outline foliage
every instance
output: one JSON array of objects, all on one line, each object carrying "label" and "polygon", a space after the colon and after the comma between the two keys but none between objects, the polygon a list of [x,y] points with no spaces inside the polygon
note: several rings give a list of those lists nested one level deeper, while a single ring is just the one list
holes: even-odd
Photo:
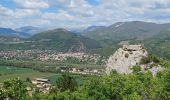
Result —
[{"label": "foliage", "polygon": [[149,57],[142,57],[141,62],[140,60],[140,64],[147,64],[151,62],[158,63],[162,62],[161,61],[161,59],[156,56],[152,55],[147,56]]},{"label": "foliage", "polygon": [[[69,68],[74,66],[75,67],[83,68],[94,69],[94,68],[97,69],[102,69],[103,66],[102,65],[90,64],[83,64],[81,63],[80,65],[79,61],[77,61],[75,60],[77,59],[73,59],[69,61],[58,62],[56,61],[35,61],[37,60],[33,61],[17,60],[8,60],[0,59],[0,65],[10,66],[22,68],[27,68],[35,70],[42,72],[47,72],[58,73],[60,72],[60,68],[63,67]],[[78,63],[76,65],[76,62]]]},{"label": "foliage", "polygon": [[147,64],[151,62],[151,61],[150,57],[142,57],[141,62],[140,60],[140,64]]},{"label": "foliage", "polygon": [[[152,76],[151,72],[144,73],[128,74],[130,75],[119,74],[114,72],[110,75],[94,77],[92,77],[85,82],[83,86],[77,87],[73,78],[66,74],[63,74],[62,76],[57,83],[58,83],[57,87],[58,87],[55,91],[51,91],[50,94],[46,94],[39,92],[33,95],[32,99],[39,100],[169,100],[170,98],[170,74],[167,70],[163,72],[159,72],[156,76]],[[25,89],[25,86],[22,81],[21,81],[17,79],[16,79],[4,82],[3,86],[4,87],[0,89],[0,97],[2,100],[7,97],[9,97],[16,100],[27,100],[27,93]]]},{"label": "foliage", "polygon": [[15,79],[11,80],[8,80],[3,83],[1,90],[0,88],[0,92],[1,96],[0,94],[0,99],[3,100],[8,98],[10,100],[28,100],[28,96],[27,92],[26,87],[22,81],[18,78]]},{"label": "foliage", "polygon": [[76,78],[74,78],[71,76],[67,74],[62,74],[62,75],[57,81],[57,88],[60,89],[58,90],[62,92],[67,90],[71,91],[75,91],[77,89],[78,85],[75,79]]},{"label": "foliage", "polygon": [[48,95],[42,96],[44,97],[48,97],[45,99],[52,100],[48,98],[54,98],[58,100],[63,100],[67,99],[72,100],[169,100],[170,98],[170,73],[167,71],[163,71],[165,72],[161,72],[156,76],[154,78],[150,72],[144,73],[140,73],[125,75],[116,73],[112,73],[112,74],[108,76],[96,77],[92,77],[91,79],[87,80],[83,86],[78,88],[78,90],[71,92],[69,91],[59,92],[60,91],[56,92],[56,91],[47,96]]},{"label": "foliage", "polygon": [[133,73],[139,73],[141,71],[141,67],[137,65],[136,65],[132,67]]}]

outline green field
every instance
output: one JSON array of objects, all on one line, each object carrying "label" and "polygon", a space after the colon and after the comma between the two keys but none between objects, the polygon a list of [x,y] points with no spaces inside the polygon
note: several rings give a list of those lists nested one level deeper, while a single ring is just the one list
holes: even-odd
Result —
[{"label": "green field", "polygon": [[[34,78],[45,78],[50,80],[53,85],[55,85],[58,78],[59,76],[60,78],[61,74],[50,73],[46,72],[40,72],[30,69],[26,68],[22,68],[9,66],[0,66],[0,82],[1,84],[4,80],[11,79],[19,77],[20,78],[24,81],[26,81],[27,78],[33,79]],[[82,85],[83,83],[83,79],[86,77],[82,78],[84,77],[80,75],[76,75],[72,74],[71,76],[75,77],[77,82],[78,82],[79,85]]]},{"label": "green field", "polygon": [[[85,77],[84,77],[80,75],[69,74],[71,75],[71,76],[75,78],[78,84],[78,85],[82,85],[84,81]],[[52,84],[54,84],[55,85],[58,78],[61,77],[61,74],[57,74],[52,76],[46,77],[44,77],[50,80]]]},{"label": "green field", "polygon": [[18,77],[20,77],[24,82],[26,79],[27,78],[31,78],[29,79],[36,78],[43,78],[55,76],[58,74],[43,72],[39,72],[31,69],[25,68],[21,68],[6,66],[0,66],[0,83],[4,81],[4,80],[11,79]]}]

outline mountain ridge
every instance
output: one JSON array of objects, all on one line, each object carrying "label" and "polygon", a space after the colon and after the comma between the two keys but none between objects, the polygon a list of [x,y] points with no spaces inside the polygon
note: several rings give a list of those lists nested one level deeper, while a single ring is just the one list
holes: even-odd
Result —
[{"label": "mountain ridge", "polygon": [[119,41],[131,39],[144,39],[152,37],[158,34],[162,31],[165,30],[169,30],[170,28],[170,23],[160,24],[149,22],[135,21],[131,21],[133,22],[119,22],[111,25],[107,27],[101,29],[97,29],[86,33],[83,33],[83,36],[93,39],[98,40],[103,40],[108,39],[116,41]]},{"label": "mountain ridge", "polygon": [[0,27],[0,36],[18,36],[23,38],[31,36],[27,33],[18,31],[17,31],[10,28],[6,28]]}]

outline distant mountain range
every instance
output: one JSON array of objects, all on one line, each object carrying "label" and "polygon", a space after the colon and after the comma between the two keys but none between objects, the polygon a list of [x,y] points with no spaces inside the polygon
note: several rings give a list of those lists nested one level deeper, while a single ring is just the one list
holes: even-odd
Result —
[{"label": "distant mountain range", "polygon": [[[87,51],[95,53],[99,53],[107,56],[111,54],[121,45],[118,44],[122,41],[127,41],[134,44],[142,43],[143,44],[148,48],[148,51],[160,56],[165,57],[170,59],[170,23],[163,24],[159,24],[147,22],[135,21],[131,21],[133,22],[119,22],[109,26],[92,26],[85,29],[78,33],[72,30],[68,31],[67,29],[59,28],[45,31],[40,28],[31,26],[23,27],[15,29],[5,28],[0,28],[0,50],[13,50],[22,49],[26,50],[31,49],[54,50],[61,52],[79,51],[82,52]],[[14,40],[14,43],[10,43],[13,42]]]},{"label": "distant mountain range", "polygon": [[98,40],[108,40],[119,41],[131,39],[137,39],[141,40],[152,37],[160,33],[161,31],[170,30],[170,23],[163,24],[159,24],[146,22],[137,21],[133,21],[131,22],[119,22],[114,24],[107,27],[103,27],[95,29],[94,30],[83,33],[83,36],[93,39]]},{"label": "distant mountain range", "polygon": [[16,31],[10,28],[0,28],[0,36],[14,36],[18,37],[16,36],[21,37],[29,37],[30,35],[29,34],[24,32]]},{"label": "distant mountain range", "polygon": [[38,27],[29,26],[25,26],[25,27],[16,28],[15,31],[26,33],[27,33],[31,36],[36,35],[34,34],[39,33],[46,30]]},{"label": "distant mountain range", "polygon": [[89,26],[88,28],[84,29],[82,33],[89,32],[99,29],[105,28],[105,26]]},{"label": "distant mountain range", "polygon": [[[152,37],[160,33],[161,31],[170,30],[170,23],[163,24],[159,24],[148,22],[137,21],[133,21],[131,22],[119,22],[109,26],[91,26],[85,29],[79,29],[81,30],[76,29],[70,30],[72,33],[76,33],[76,34],[85,36],[85,37],[97,40],[108,40],[119,41],[131,39],[138,39],[140,40]],[[27,26],[23,27],[14,29],[8,28],[0,28],[0,36],[14,36],[25,37],[29,37],[41,32],[45,31],[47,30],[37,27],[30,26]]]},{"label": "distant mountain range", "polygon": [[0,36],[14,36],[23,38],[27,38],[34,35],[35,34],[43,31],[45,30],[38,27],[28,26],[26,26],[24,27],[14,29],[10,28],[4,28],[0,27]]},{"label": "distant mountain range", "polygon": [[96,29],[99,29],[106,26],[90,26],[84,29],[70,29],[70,31],[78,35],[82,35],[83,33],[92,31]]}]

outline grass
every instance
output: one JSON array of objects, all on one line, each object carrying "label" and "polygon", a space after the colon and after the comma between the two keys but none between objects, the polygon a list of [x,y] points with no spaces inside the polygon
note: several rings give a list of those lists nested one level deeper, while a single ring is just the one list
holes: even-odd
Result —
[{"label": "grass", "polygon": [[52,73],[48,73],[40,72],[30,69],[26,68],[9,67],[10,66],[0,66],[0,83],[4,81],[4,80],[16,78],[18,77],[22,79],[21,80],[25,81],[26,79],[27,78],[31,78],[29,79],[36,78],[44,78],[56,75],[57,74]]},{"label": "grass", "polygon": [[[33,79],[34,78],[45,78],[50,80],[53,85],[57,85],[56,84],[57,79],[62,75],[60,74],[58,74],[46,72],[40,72],[30,69],[26,68],[22,68],[10,66],[1,66],[0,64],[0,83],[4,82],[5,80],[12,79],[19,77],[21,80],[26,81],[27,78]],[[94,77],[92,76],[88,76],[84,75],[86,76],[75,74],[70,74],[71,76],[75,78],[78,84],[78,85],[82,85],[84,81],[90,77]]]},{"label": "grass", "polygon": [[23,68],[14,67],[6,66],[0,66],[0,74],[9,74],[22,73],[27,73],[36,72],[34,70]]}]

